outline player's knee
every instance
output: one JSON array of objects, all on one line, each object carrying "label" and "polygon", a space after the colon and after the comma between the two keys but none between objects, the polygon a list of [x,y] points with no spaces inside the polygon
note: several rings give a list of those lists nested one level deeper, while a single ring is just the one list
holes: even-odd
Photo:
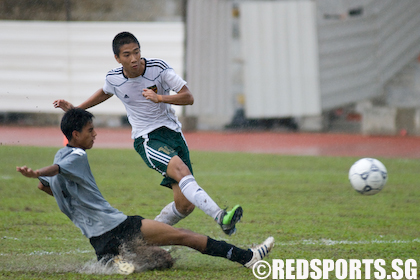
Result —
[{"label": "player's knee", "polygon": [[191,214],[195,208],[195,205],[191,204],[189,205],[185,208],[185,212],[187,216],[188,215]]},{"label": "player's knee", "polygon": [[195,206],[191,203],[186,204],[188,203],[181,205],[180,204],[179,208],[177,204],[177,210],[182,214],[186,216],[187,216],[192,213],[195,208]]},{"label": "player's knee", "polygon": [[177,156],[174,156],[170,161],[168,165],[167,172],[168,176],[170,177],[178,181],[179,181],[184,177],[188,175],[192,175],[187,165]]},{"label": "player's knee", "polygon": [[191,238],[191,231],[181,228],[177,228],[177,235],[178,243],[181,245],[187,245],[188,240]]},{"label": "player's knee", "polygon": [[183,196],[177,196],[179,197],[175,197],[175,204],[176,210],[180,213],[185,216],[187,216],[192,213],[195,208],[194,204],[193,204]]}]

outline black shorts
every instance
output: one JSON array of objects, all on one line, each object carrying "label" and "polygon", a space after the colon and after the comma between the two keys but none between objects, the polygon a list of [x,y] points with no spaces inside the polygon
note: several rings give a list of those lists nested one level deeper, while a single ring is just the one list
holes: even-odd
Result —
[{"label": "black shorts", "polygon": [[128,216],[126,220],[113,229],[99,236],[93,237],[89,239],[91,244],[95,250],[97,257],[98,261],[102,260],[102,261],[106,262],[115,256],[119,255],[119,249],[121,245],[132,240],[137,237],[141,238],[141,229],[143,217],[139,216]]}]

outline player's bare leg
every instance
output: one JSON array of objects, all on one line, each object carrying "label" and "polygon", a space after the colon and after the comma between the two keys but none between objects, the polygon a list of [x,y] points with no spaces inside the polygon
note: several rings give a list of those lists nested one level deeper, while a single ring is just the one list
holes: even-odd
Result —
[{"label": "player's bare leg", "polygon": [[177,245],[186,246],[208,255],[222,257],[241,264],[247,267],[251,267],[257,260],[260,260],[266,256],[271,250],[274,244],[274,240],[271,236],[263,243],[252,249],[242,249],[223,241],[214,240],[209,237],[184,229],[174,228],[168,225],[152,220],[144,219],[142,222],[141,230],[144,241],[151,245],[163,246],[168,245]]},{"label": "player's bare leg", "polygon": [[203,252],[206,247],[207,241],[207,237],[184,229],[175,228],[166,224],[162,223],[153,220],[143,219],[142,222],[141,231],[143,238],[148,244],[153,245],[161,246],[170,245],[180,245],[189,247],[197,250]]},{"label": "player's bare leg", "polygon": [[174,196],[174,200],[163,208],[160,213],[154,220],[165,223],[169,225],[174,225],[187,216],[193,211],[195,207],[189,200],[185,198],[180,189],[178,184],[172,184],[172,188]]},{"label": "player's bare leg", "polygon": [[184,195],[181,190],[179,186],[179,184],[172,184],[172,188],[174,197],[174,201],[176,206],[176,209],[182,214],[186,216],[187,216],[192,213],[195,208],[195,205],[190,202]]},{"label": "player's bare leg", "polygon": [[185,201],[182,197],[183,196],[190,202],[208,215],[216,219],[223,211],[211,198],[197,183],[191,173],[187,165],[186,166],[179,156],[174,156],[169,162],[167,169],[167,175],[177,181],[180,192],[176,190],[174,192],[174,196],[177,196],[178,201],[175,200],[175,203],[179,202],[182,203]]},{"label": "player's bare leg", "polygon": [[[167,169],[167,175],[177,181],[181,192],[184,197],[194,205],[210,216],[221,226],[223,231],[227,234],[230,235],[236,232],[236,224],[241,219],[243,211],[241,207],[237,205],[229,212],[226,211],[220,208],[202,188],[198,185],[186,164],[182,161],[180,157],[176,156],[169,161]],[[185,201],[176,189],[173,196],[177,195],[180,203],[186,202]],[[175,199],[175,204],[176,206],[177,201]]]}]

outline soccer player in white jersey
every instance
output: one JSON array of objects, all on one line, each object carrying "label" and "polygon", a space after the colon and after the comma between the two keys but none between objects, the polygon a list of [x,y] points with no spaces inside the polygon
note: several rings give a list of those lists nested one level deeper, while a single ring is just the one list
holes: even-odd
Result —
[{"label": "soccer player in white jersey", "polygon": [[94,128],[92,114],[80,108],[75,108],[67,111],[61,120],[61,130],[68,140],[68,145],[57,152],[52,165],[35,170],[26,166],[16,167],[16,170],[26,177],[39,179],[38,188],[55,198],[60,209],[81,231],[87,237],[94,248],[99,261],[114,263],[120,274],[129,274],[135,271],[136,267],[133,263],[128,263],[120,253],[121,246],[125,245],[136,239],[143,239],[147,245],[161,246],[168,245],[180,245],[189,247],[208,255],[222,257],[241,264],[249,268],[267,255],[274,245],[274,237],[269,237],[262,244],[250,249],[241,249],[223,241],[218,241],[206,236],[183,229],[179,229],[157,221],[145,219],[140,216],[128,216],[111,206],[102,195],[96,183],[89,164],[86,151],[92,148],[97,134]]},{"label": "soccer player in white jersey", "polygon": [[[132,137],[134,141],[134,147],[148,166],[161,173],[165,177],[160,184],[173,189],[174,201],[165,206],[155,220],[171,225],[175,224],[190,214],[197,207],[213,218],[221,227],[226,234],[230,235],[236,232],[236,223],[241,219],[243,211],[241,206],[236,204],[231,211],[222,210],[197,183],[193,175],[187,144],[181,130],[181,125],[170,105],[192,105],[194,99],[185,81],[175,73],[173,69],[164,61],[160,59],[149,59],[141,57],[140,44],[134,35],[128,32],[121,32],[115,36],[112,46],[115,58],[122,66],[108,72],[104,86],[77,107],[85,109],[95,106],[114,95],[120,99],[126,108],[128,119],[132,127]],[[74,106],[67,101],[60,99],[53,102],[55,108],[60,108],[66,111]],[[178,94],[169,95],[171,90]]]}]

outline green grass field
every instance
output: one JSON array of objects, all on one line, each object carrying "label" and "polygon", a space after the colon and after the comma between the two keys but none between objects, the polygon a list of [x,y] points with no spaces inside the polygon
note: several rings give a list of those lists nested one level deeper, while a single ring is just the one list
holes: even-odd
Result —
[{"label": "green grass field", "polygon": [[[386,270],[391,272],[390,264],[393,259],[414,259],[420,262],[420,196],[419,179],[420,161],[404,159],[380,159],[388,169],[389,177],[387,185],[379,194],[372,196],[362,196],[351,188],[347,177],[349,168],[358,158],[340,157],[308,157],[236,153],[192,152],[191,156],[197,181],[221,207],[231,207],[239,202],[244,207],[244,217],[237,227],[237,235],[226,237],[214,221],[197,209],[186,219],[177,225],[218,239],[222,239],[241,247],[248,247],[263,240],[270,235],[275,236],[276,244],[267,261],[274,259],[384,259],[387,263]],[[176,248],[172,254],[178,259],[173,269],[163,271],[152,271],[127,276],[87,274],[87,268],[96,258],[88,241],[57,207],[54,199],[36,188],[37,180],[25,178],[15,171],[16,166],[26,165],[36,169],[52,163],[57,148],[45,148],[0,146],[0,279],[217,279],[256,279],[251,271],[224,259],[206,256],[186,248]],[[172,198],[172,192],[158,185],[162,176],[146,167],[134,150],[95,149],[88,151],[92,171],[105,198],[115,207],[127,214],[137,214],[153,219]],[[329,279],[335,279],[333,274]]]}]

